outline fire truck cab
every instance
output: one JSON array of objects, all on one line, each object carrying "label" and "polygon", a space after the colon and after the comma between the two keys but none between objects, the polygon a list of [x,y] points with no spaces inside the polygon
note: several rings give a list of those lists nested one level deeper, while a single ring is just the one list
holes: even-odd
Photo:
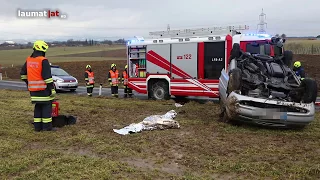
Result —
[{"label": "fire truck cab", "polygon": [[274,47],[269,45],[272,39],[269,35],[247,34],[239,34],[238,30],[248,30],[249,26],[229,26],[224,28],[221,27],[177,30],[150,32],[152,38],[146,39],[140,37],[136,37],[132,40],[128,41],[127,48],[127,59],[129,75],[128,82],[128,86],[137,92],[148,95],[148,97],[156,100],[169,99],[173,96],[177,97],[198,96],[214,98],[219,97],[218,84],[222,69],[227,69],[232,48],[235,43],[239,44],[241,49],[247,52],[274,55]]}]

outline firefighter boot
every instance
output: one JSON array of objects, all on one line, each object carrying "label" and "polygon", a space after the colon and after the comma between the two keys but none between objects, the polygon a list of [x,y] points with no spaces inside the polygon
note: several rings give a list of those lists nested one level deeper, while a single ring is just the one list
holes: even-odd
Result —
[{"label": "firefighter boot", "polygon": [[127,94],[124,94],[124,98],[127,98]]},{"label": "firefighter boot", "polygon": [[36,132],[40,132],[42,129],[42,123],[40,122],[34,122],[33,125],[34,125],[34,129]]},{"label": "firefighter boot", "polygon": [[52,122],[48,122],[50,123],[42,123],[43,127],[43,131],[56,131],[56,128],[53,128]]}]

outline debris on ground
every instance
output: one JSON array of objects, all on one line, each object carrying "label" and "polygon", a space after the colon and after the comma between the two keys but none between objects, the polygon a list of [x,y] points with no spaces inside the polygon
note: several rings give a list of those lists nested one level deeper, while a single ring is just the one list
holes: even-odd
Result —
[{"label": "debris on ground", "polygon": [[175,106],[178,107],[182,107],[184,105],[177,103],[175,103]]},{"label": "debris on ground", "polygon": [[162,115],[154,115],[146,117],[142,122],[138,123],[134,123],[127,126],[121,129],[113,129],[114,132],[119,134],[124,135],[136,133],[144,131],[160,130],[169,129],[179,129],[180,127],[179,123],[177,121],[173,120],[176,117],[177,113],[173,110],[169,111],[166,114]]}]

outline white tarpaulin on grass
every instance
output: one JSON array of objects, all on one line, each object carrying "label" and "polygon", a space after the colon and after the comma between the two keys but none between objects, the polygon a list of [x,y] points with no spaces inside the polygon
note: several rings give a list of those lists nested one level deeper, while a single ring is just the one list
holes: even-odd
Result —
[{"label": "white tarpaulin on grass", "polygon": [[141,132],[142,131],[147,131],[159,129],[169,129],[173,128],[177,129],[181,127],[180,126],[178,122],[174,120],[177,114],[174,110],[170,110],[172,111],[168,111],[166,114],[162,115],[153,115],[145,118],[142,122],[138,123],[134,123],[121,129],[113,129],[113,131],[119,134],[124,135]]}]

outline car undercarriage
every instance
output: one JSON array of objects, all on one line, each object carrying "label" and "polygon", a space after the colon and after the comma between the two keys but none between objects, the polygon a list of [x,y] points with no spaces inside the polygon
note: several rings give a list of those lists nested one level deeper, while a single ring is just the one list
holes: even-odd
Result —
[{"label": "car undercarriage", "polygon": [[261,125],[283,127],[303,127],[311,122],[314,118],[315,109],[314,104],[316,100],[318,91],[316,81],[310,78],[300,79],[291,68],[293,56],[292,52],[288,51],[284,51],[274,56],[266,54],[253,54],[240,50],[240,45],[235,43],[232,50],[229,65],[229,71],[222,70],[219,82],[220,104],[221,111],[220,116],[220,120],[224,122],[233,122],[237,121],[248,122]]},{"label": "car undercarriage", "polygon": [[291,68],[284,64],[283,57],[272,57],[267,55],[255,54],[251,54],[247,52],[241,52],[241,55],[236,59],[236,68],[231,70],[233,81],[232,90],[240,90],[241,94],[251,97],[271,99],[284,101],[291,102],[298,102],[308,103],[315,102],[317,95],[317,87],[316,83],[313,79],[307,78],[302,81],[299,78]]}]

